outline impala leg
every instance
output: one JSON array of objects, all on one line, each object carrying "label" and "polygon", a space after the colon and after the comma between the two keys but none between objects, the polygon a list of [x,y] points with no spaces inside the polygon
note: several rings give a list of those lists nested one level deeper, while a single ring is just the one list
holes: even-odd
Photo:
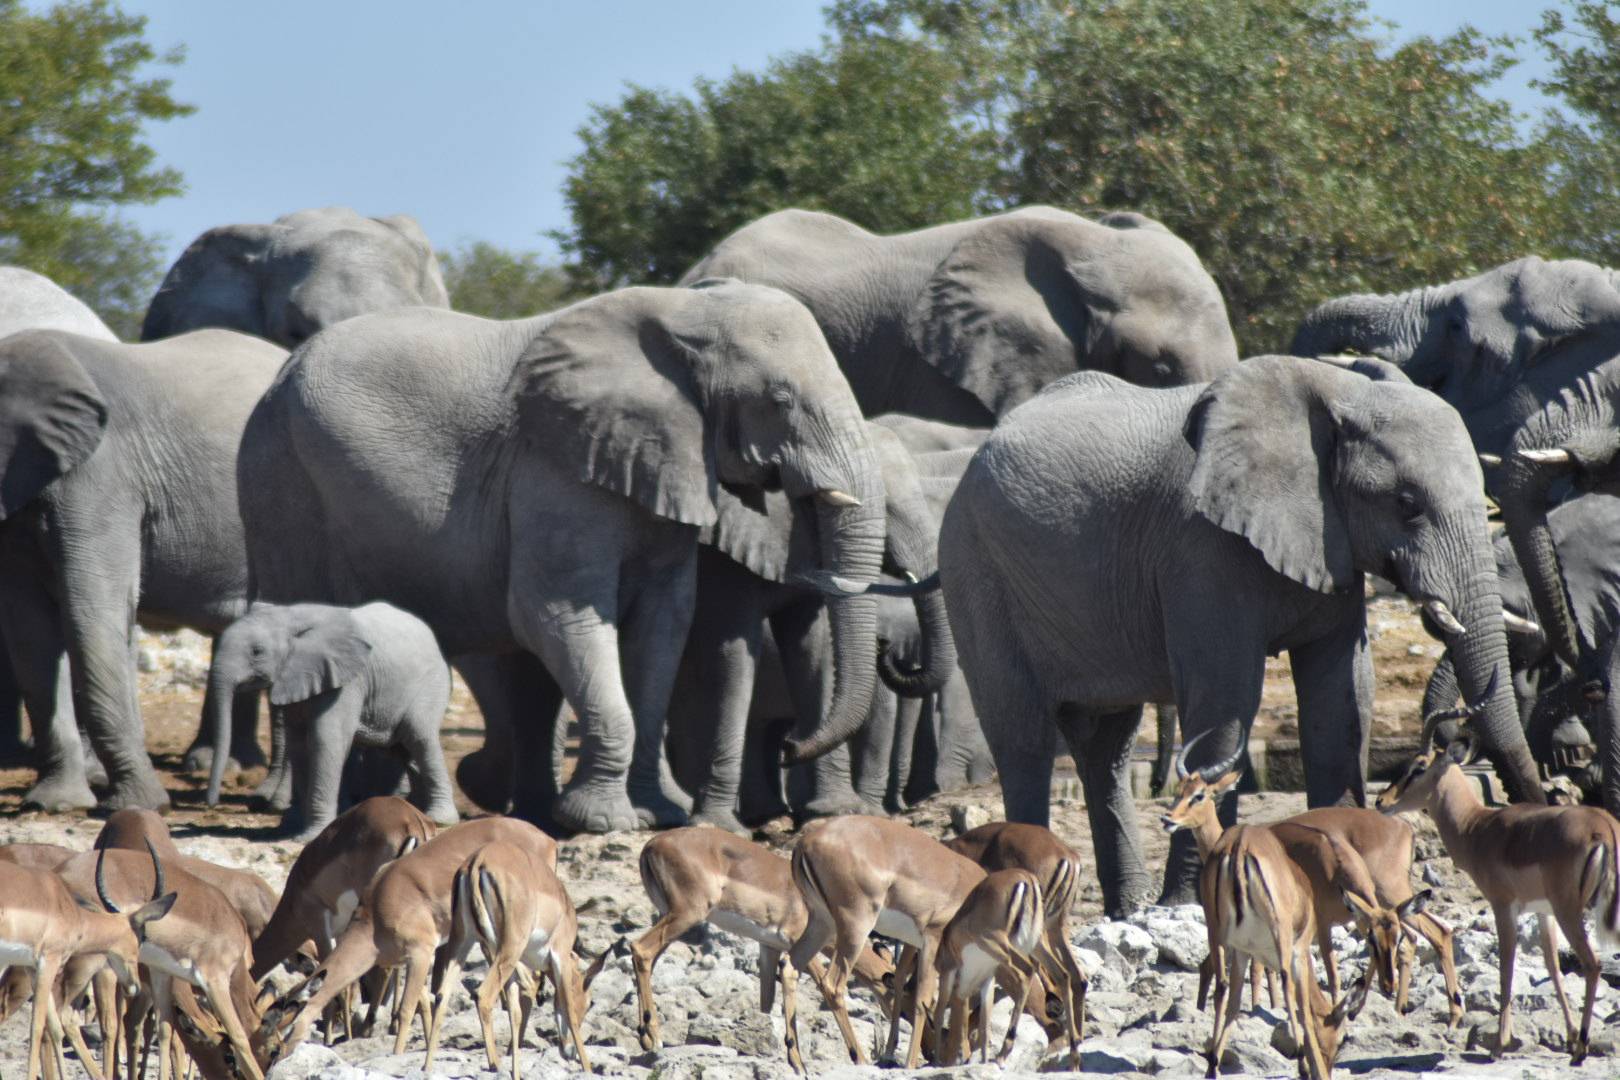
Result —
[{"label": "impala leg", "polygon": [[97,1069],[94,1058],[90,1053],[84,1041],[81,1025],[69,1011],[61,1023],[73,1051],[93,1080],[103,1080],[105,1073]]},{"label": "impala leg", "polygon": [[[1587,934],[1581,912],[1577,909],[1574,913],[1558,912],[1558,923],[1570,941],[1581,963],[1586,985],[1580,1028],[1578,1032],[1571,1031],[1569,1042],[1573,1065],[1578,1065],[1584,1060],[1589,1048],[1590,1027],[1601,970],[1601,965]],[[1555,957],[1549,964],[1556,965]]]},{"label": "impala leg", "polygon": [[[1278,973],[1266,967],[1265,974],[1269,1007],[1275,1011],[1279,997],[1279,978]],[[1286,1001],[1287,983],[1286,976],[1284,976],[1281,994]],[[1258,1003],[1258,990],[1256,989],[1254,996],[1256,1003]]]},{"label": "impala leg", "polygon": [[[1038,972],[1038,968],[1030,959],[1014,954],[1010,954],[1005,957],[1004,971],[1011,973],[1013,985],[1010,992],[1015,1002],[1023,1000],[1027,995],[1031,984]],[[1021,1011],[1015,1008],[1010,1015],[1009,1023],[1002,1047],[996,1058],[998,1065],[1004,1066],[1014,1049],[1017,1029]],[[986,1001],[983,1037],[987,1046],[988,1040],[988,1024],[989,1002]]]},{"label": "impala leg", "polygon": [[[630,950],[638,997],[639,1010],[638,1039],[643,1050],[656,1051],[661,1045],[661,1030],[652,988],[652,973],[657,962],[672,943],[704,920],[705,913],[680,912],[673,909],[666,913],[640,938],[630,946]],[[767,969],[762,965],[762,984],[767,978]],[[768,1012],[770,1006],[761,1006]],[[762,1003],[765,996],[762,989]]]},{"label": "impala leg", "polygon": [[1411,972],[1415,956],[1416,948],[1409,934],[1403,934],[1397,949],[1397,976],[1395,1006],[1398,1015],[1406,1015],[1410,1010],[1409,993]]},{"label": "impala leg", "polygon": [[935,1065],[955,1064],[954,1038],[958,1005],[956,1000],[959,969],[953,968],[941,975],[939,1012],[931,1034],[930,1055]]},{"label": "impala leg", "polygon": [[[1227,972],[1227,984],[1231,991],[1223,995],[1218,985],[1213,1030],[1207,1054],[1208,1068],[1206,1076],[1213,1079],[1216,1075],[1230,1025],[1236,1021],[1242,995],[1236,991],[1240,987],[1245,974],[1244,967],[1248,962],[1248,958],[1234,949],[1224,949]],[[1219,955],[1212,951],[1211,955]]]},{"label": "impala leg", "polygon": [[483,1036],[486,1058],[492,1070],[498,1070],[498,1060],[493,1022],[493,1011],[504,987],[506,971],[501,961],[492,958],[488,972],[477,990],[475,1002]]},{"label": "impala leg", "polygon": [[159,975],[153,981],[154,1006],[152,1011],[157,1020],[156,1046],[158,1061],[158,1080],[171,1080],[173,1025],[172,1020],[173,1014],[172,987],[169,977]]},{"label": "impala leg", "polygon": [[1318,920],[1317,933],[1317,944],[1323,958],[1328,986],[1329,1000],[1337,1001],[1340,995],[1340,983],[1332,939],[1332,927],[1324,920]]},{"label": "impala leg", "polygon": [[96,973],[91,982],[92,998],[102,1037],[101,1075],[109,1080],[116,1080],[118,1067],[119,1022],[121,1018],[121,996],[116,972],[108,965]]},{"label": "impala leg", "polygon": [[[893,1060],[898,1051],[900,1017],[905,1007],[905,986],[917,976],[917,950],[909,945],[903,945],[896,959],[894,983],[892,988],[888,1035],[882,1054],[884,1060]],[[913,1026],[920,1022],[913,995],[912,1002]]]},{"label": "impala leg", "polygon": [[925,934],[917,961],[916,991],[913,997],[913,1013],[912,1028],[905,1068],[917,1069],[921,1056],[923,1030],[932,1014],[938,981],[938,973],[934,962],[938,944],[936,937]]},{"label": "impala leg", "polygon": [[1331,1075],[1320,1043],[1318,1029],[1309,1004],[1311,985],[1315,977],[1308,944],[1300,940],[1292,955],[1287,957],[1286,969],[1282,975],[1284,991],[1288,996],[1291,1014],[1298,1013],[1302,1068],[1312,1080],[1324,1080]]},{"label": "impala leg", "polygon": [[1557,957],[1557,933],[1552,915],[1540,914],[1537,918],[1541,941],[1542,954],[1562,1013],[1569,1045],[1574,1049],[1576,1032],[1572,1013],[1564,990],[1562,976]]},{"label": "impala leg", "polygon": [[[52,1054],[46,1059],[61,1080],[67,1080],[67,1066],[62,1047],[64,1036],[64,1028],[54,993],[46,994],[47,1014],[47,1032],[50,1038]],[[80,1060],[91,1076],[95,1077],[94,1067],[88,1055],[80,1053]],[[77,1045],[82,1046],[82,1041]]]},{"label": "impala leg", "polygon": [[565,954],[553,961],[553,980],[560,1010],[566,1013],[568,1033],[579,1059],[582,1070],[589,1073],[591,1068],[586,1052],[583,1025],[587,1005],[582,977],[571,954]]},{"label": "impala leg", "polygon": [[512,1073],[513,1080],[519,1080],[521,1075],[520,1064],[520,1056],[523,1028],[521,1018],[520,990],[516,978],[507,980],[504,990],[505,1006],[509,1022],[511,1045]]},{"label": "impala leg", "polygon": [[[425,956],[413,951],[406,959],[403,987],[399,997],[397,1010],[398,1024],[393,1052],[397,1055],[404,1053],[417,1014],[421,1009],[432,964],[432,954]],[[428,1025],[424,1023],[424,1034]]]},{"label": "impala leg", "polygon": [[438,993],[434,1001],[431,1018],[427,1030],[426,1054],[423,1069],[431,1075],[434,1055],[439,1042],[441,1025],[448,1008],[448,1003],[460,977],[462,957],[456,956],[452,949],[447,955]]},{"label": "impala leg", "polygon": [[1517,946],[1517,929],[1511,906],[1493,906],[1499,944],[1499,975],[1500,997],[1499,1028],[1497,1044],[1492,1053],[1492,1057],[1498,1057],[1509,1050],[1512,1042],[1511,1019],[1512,993],[1512,978]]},{"label": "impala leg", "polygon": [[26,1080],[33,1080],[41,1074],[41,1051],[49,1014],[53,1006],[52,992],[61,962],[48,957],[42,957],[33,972],[33,987],[30,1038]]},{"label": "impala leg", "polygon": [[790,1067],[796,1074],[805,1075],[805,1070],[800,1051],[796,1022],[796,1004],[797,972],[789,956],[784,954],[778,962],[777,977],[781,985],[784,1025],[784,1042]]}]

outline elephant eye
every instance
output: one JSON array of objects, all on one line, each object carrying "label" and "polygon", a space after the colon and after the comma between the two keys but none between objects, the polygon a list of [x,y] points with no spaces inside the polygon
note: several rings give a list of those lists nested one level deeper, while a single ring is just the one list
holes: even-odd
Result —
[{"label": "elephant eye", "polygon": [[1409,492],[1401,492],[1396,497],[1397,507],[1403,522],[1409,525],[1415,524],[1422,517],[1423,509],[1417,498]]},{"label": "elephant eye", "polygon": [[772,401],[784,412],[793,408],[796,402],[796,396],[792,388],[781,384],[770,386],[768,393]]}]

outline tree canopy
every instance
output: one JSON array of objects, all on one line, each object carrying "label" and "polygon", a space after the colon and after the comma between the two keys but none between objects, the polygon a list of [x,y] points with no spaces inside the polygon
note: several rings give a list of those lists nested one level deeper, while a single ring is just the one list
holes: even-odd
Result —
[{"label": "tree canopy", "polygon": [[1568,18],[1557,10],[1546,12],[1535,36],[1552,63],[1552,74],[1536,84],[1560,100],[1568,111],[1556,111],[1546,119],[1545,138],[1551,146],[1555,183],[1569,230],[1565,242],[1572,254],[1611,266],[1620,265],[1620,6],[1612,3],[1576,2]]},{"label": "tree canopy", "polygon": [[42,10],[29,9],[19,0],[0,0],[0,177],[0,262],[25,266],[45,274],[86,301],[121,335],[133,331],[163,269],[156,241],[108,213],[108,208],[155,201],[183,190],[179,173],[159,165],[143,134],[146,123],[170,119],[193,111],[171,97],[169,80],[148,75],[149,66],[178,63],[179,52],[159,56],[145,38],[145,18],[126,15],[104,0],[61,4]]},{"label": "tree canopy", "polygon": [[1359,0],[1090,0],[835,0],[825,47],[680,94],[631,88],[619,102],[596,108],[566,185],[573,228],[559,237],[585,273],[604,283],[672,280],[730,230],[762,213],[792,205],[829,210],[876,231],[894,231],[1019,205],[1044,202],[1087,214],[1126,208],[1156,216],[1193,245],[1221,285],[1245,353],[1281,347],[1302,313],[1326,296],[1448,280],[1524,254],[1603,253],[1592,221],[1571,219],[1571,200],[1612,203],[1613,166],[1593,180],[1589,162],[1616,145],[1614,24],[1607,3],[1577,4],[1578,41],[1554,14],[1537,35],[1559,71],[1548,87],[1573,109],[1534,128],[1491,92],[1492,83],[1516,60],[1515,42],[1463,28],[1444,38],[1419,37],[1397,45]]},{"label": "tree canopy", "polygon": [[438,254],[452,309],[491,318],[511,319],[540,314],[561,306],[576,298],[564,270],[543,261],[538,253],[511,251],[485,241],[478,241]]}]

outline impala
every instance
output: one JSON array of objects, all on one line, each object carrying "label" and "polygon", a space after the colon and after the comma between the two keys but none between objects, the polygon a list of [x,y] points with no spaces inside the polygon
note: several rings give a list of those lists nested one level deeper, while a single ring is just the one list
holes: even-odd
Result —
[{"label": "impala", "polygon": [[[977,864],[910,826],[880,818],[851,815],[820,820],[807,827],[791,858],[792,875],[809,911],[806,929],[793,945],[784,974],[784,1009],[790,1064],[802,1072],[794,1015],[796,975],[829,943],[834,953],[821,992],[833,1012],[853,1063],[865,1063],[853,1030],[844,997],[852,971],[871,931],[902,941],[916,952],[912,1033],[905,1067],[916,1068],[936,986],[935,956],[942,931],[970,891],[986,874]],[[887,1052],[897,1047],[904,958],[896,967]]]},{"label": "impala", "polygon": [[277,903],[277,893],[263,878],[253,872],[226,867],[181,853],[174,843],[162,816],[149,809],[129,808],[112,813],[92,846],[96,849],[114,849],[140,852],[148,850],[148,845],[159,854],[170,869],[184,872],[213,886],[227,898],[242,917],[251,939],[262,931]]},{"label": "impala", "polygon": [[1021,869],[994,870],[973,888],[941,934],[938,961],[940,1003],[934,1027],[933,1057],[936,1064],[954,1064],[961,1055],[966,1039],[969,998],[977,997],[981,1060],[988,1060],[989,1022],[994,985],[1000,981],[1014,1003],[1003,1045],[995,1061],[1004,1065],[1014,1046],[1019,1016],[1039,969],[1037,954],[1043,947],[1045,916],[1039,883],[1029,871]]},{"label": "impala", "polygon": [[[1511,1046],[1512,976],[1517,945],[1517,916],[1535,911],[1540,925],[1543,953],[1564,1017],[1573,1064],[1585,1058],[1601,966],[1582,919],[1592,913],[1599,938],[1612,945],[1620,941],[1620,825],[1602,808],[1583,806],[1540,806],[1517,804],[1498,809],[1486,808],[1460,768],[1473,754],[1475,742],[1466,725],[1444,749],[1432,743],[1439,720],[1473,717],[1475,710],[1466,708],[1433,714],[1425,721],[1422,752],[1397,781],[1378,796],[1377,807],[1388,814],[1427,808],[1454,863],[1470,876],[1493,910],[1499,940],[1501,1004],[1496,1056]],[[1575,1028],[1559,968],[1553,919],[1571,941],[1586,977],[1586,992],[1579,1031]]]}]

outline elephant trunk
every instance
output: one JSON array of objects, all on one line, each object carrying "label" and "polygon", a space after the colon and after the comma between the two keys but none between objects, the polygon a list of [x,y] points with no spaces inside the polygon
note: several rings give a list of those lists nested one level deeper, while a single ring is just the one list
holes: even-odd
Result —
[{"label": "elephant trunk", "polygon": [[211,667],[206,696],[207,714],[204,727],[213,733],[214,748],[208,781],[206,799],[209,806],[217,805],[232,740],[232,706],[236,696],[248,681],[217,661]]},{"label": "elephant trunk", "polygon": [[[873,659],[876,652],[877,598],[870,594],[827,599],[833,644],[834,680],[831,704],[816,729],[800,740],[788,740],[784,747],[784,764],[794,765],[822,756],[849,740],[866,722],[878,674]],[[861,581],[873,581],[881,571],[885,532],[884,495],[880,484],[873,482],[870,490],[853,492],[861,504],[835,507],[818,502],[817,514],[823,566],[838,575]]]},{"label": "elephant trunk", "polygon": [[[891,648],[881,650],[878,657],[878,673],[887,687],[901,697],[918,698],[940,691],[956,668],[957,657],[945,607],[944,596],[936,580],[936,586],[913,595],[913,603],[920,630],[920,662],[910,670],[901,668]],[[891,501],[888,540],[889,555],[897,569],[919,579],[933,575],[937,569],[937,527],[918,493],[914,513],[902,513],[903,508]]]},{"label": "elephant trunk", "polygon": [[1456,707],[1460,693],[1454,660],[1449,649],[1437,662],[1426,685],[1421,708],[1424,717]]},{"label": "elephant trunk", "polygon": [[1412,358],[1421,336],[1422,322],[1431,289],[1417,289],[1392,296],[1364,294],[1345,296],[1324,302],[1308,314],[1297,329],[1290,347],[1292,355],[1305,356],[1329,355],[1351,351],[1379,356],[1402,367]]},{"label": "elephant trunk", "polygon": [[1550,499],[1549,490],[1560,474],[1555,466],[1528,460],[1514,452],[1504,461],[1500,483],[1499,503],[1514,552],[1521,568],[1539,623],[1557,655],[1572,671],[1580,668],[1579,629],[1566,588],[1549,521]]}]

